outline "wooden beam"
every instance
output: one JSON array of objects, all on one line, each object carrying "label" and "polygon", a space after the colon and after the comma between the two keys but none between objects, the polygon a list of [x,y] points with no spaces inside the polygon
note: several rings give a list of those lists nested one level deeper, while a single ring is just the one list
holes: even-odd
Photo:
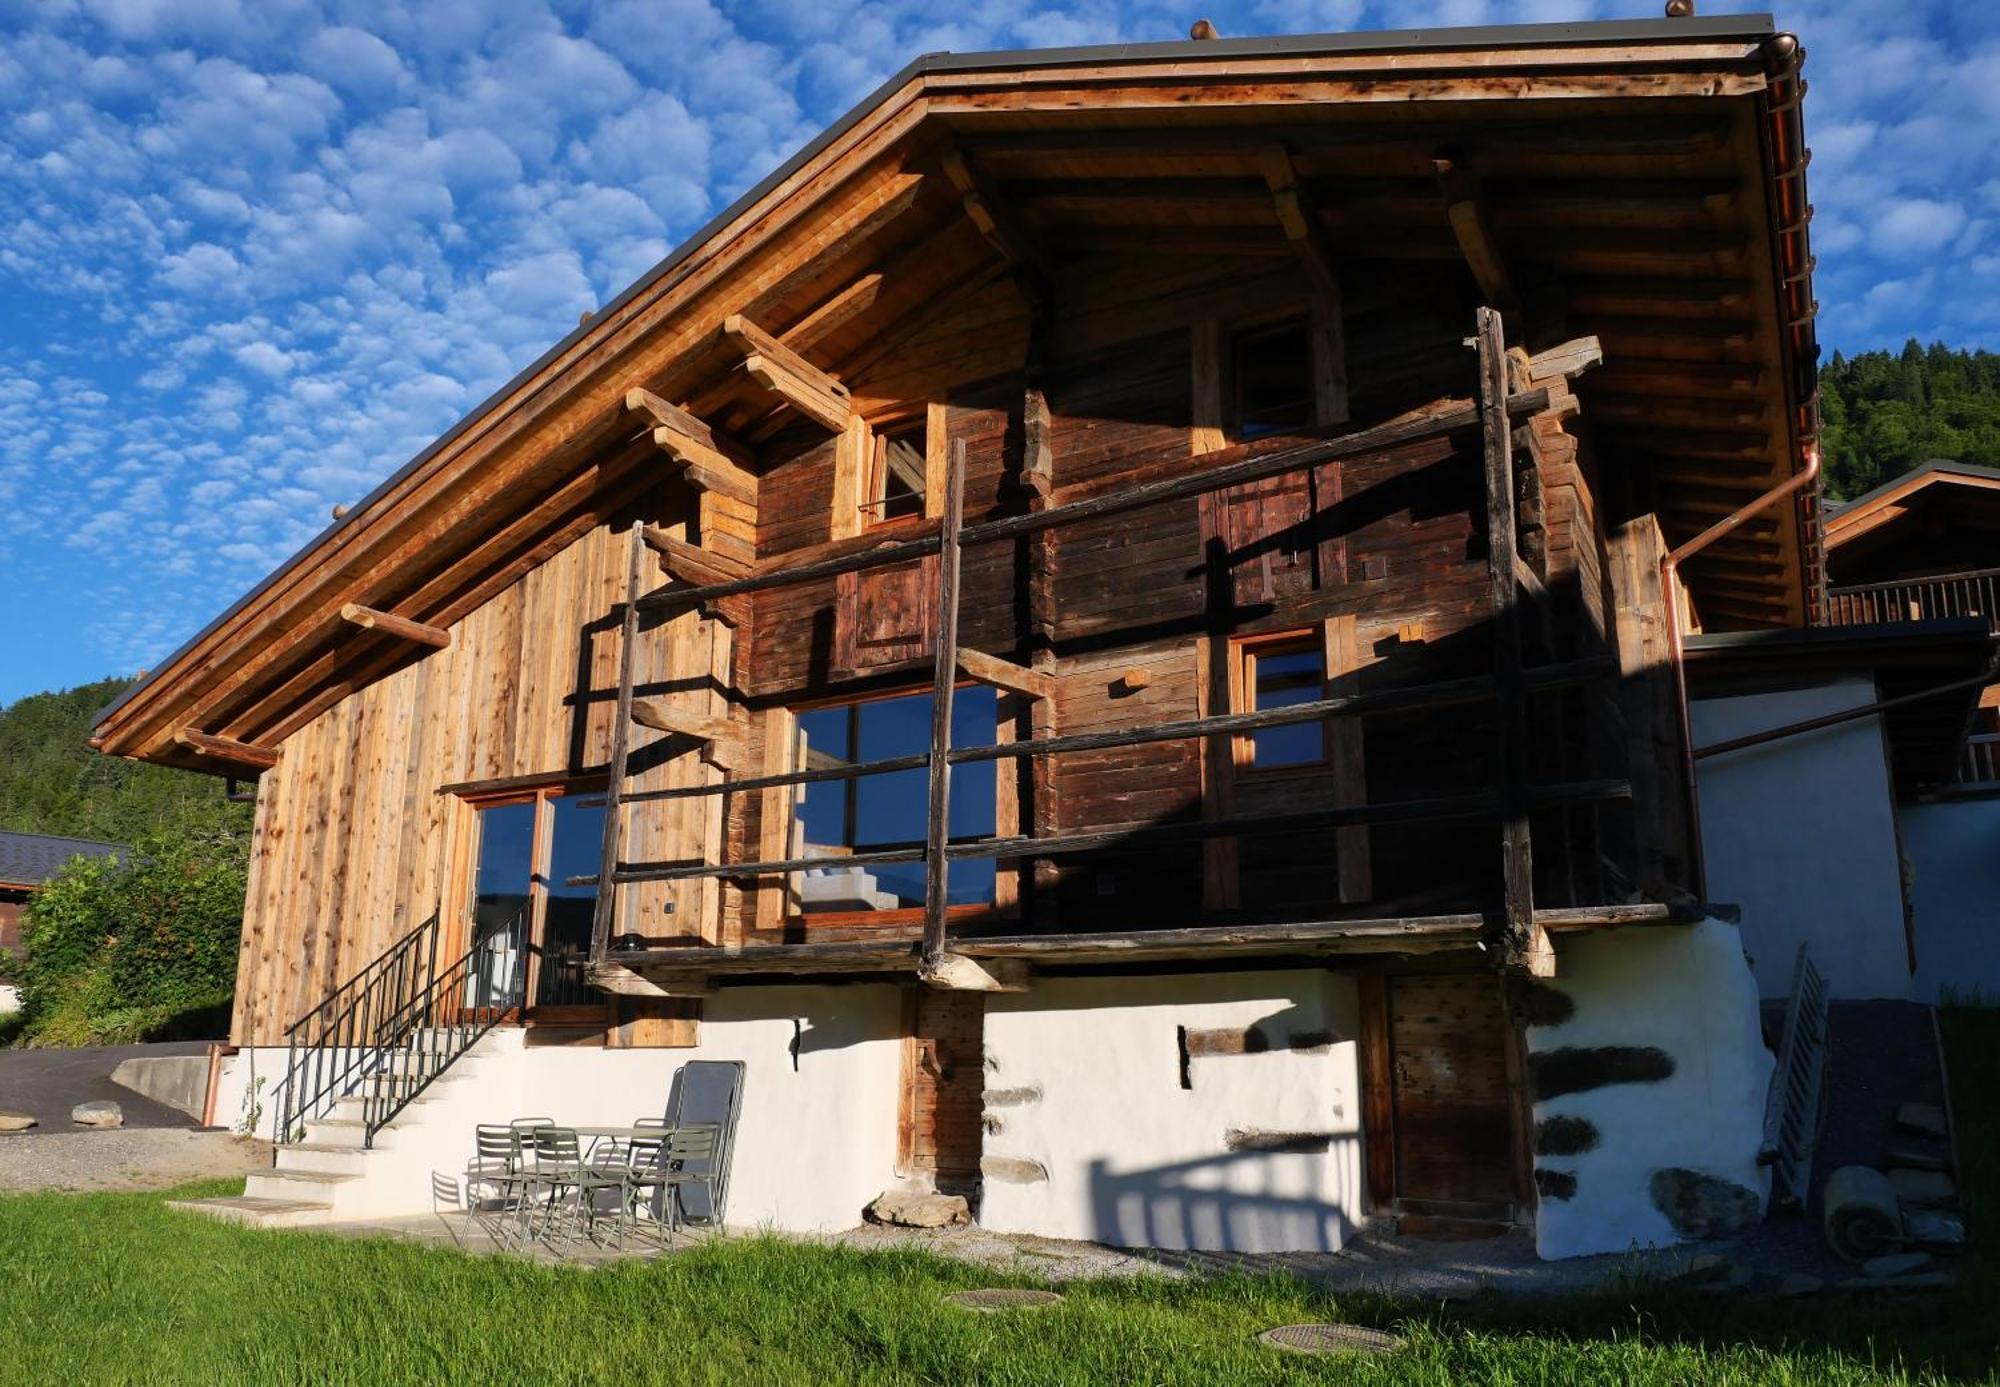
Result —
[{"label": "wooden beam", "polygon": [[1056,679],[1047,672],[1024,667],[999,657],[979,651],[961,648],[957,653],[958,668],[969,677],[983,684],[1020,694],[1033,699],[1053,698]]},{"label": "wooden beam", "polygon": [[631,719],[641,725],[657,731],[688,736],[708,741],[731,740],[736,736],[735,726],[728,719],[691,711],[666,700],[653,698],[634,698],[630,709]]},{"label": "wooden beam", "polygon": [[652,441],[682,465],[691,484],[752,506],[757,502],[758,478],[747,466],[749,452],[731,442],[694,415],[639,387],[627,390],[625,409],[644,413],[653,419]]},{"label": "wooden beam", "polygon": [[949,465],[939,564],[932,721],[929,755],[928,816],[925,854],[925,905],[922,967],[927,971],[942,968],[946,959],[950,764],[948,757],[958,646],[960,547],[967,448],[962,438],[954,441]]},{"label": "wooden beam", "polygon": [[1338,295],[1339,283],[1315,216],[1300,192],[1295,169],[1290,153],[1283,146],[1269,146],[1259,152],[1259,165],[1269,192],[1280,228],[1304,267],[1316,291],[1330,289]]},{"label": "wooden beam", "polygon": [[739,313],[726,317],[722,330],[725,340],[743,354],[743,369],[747,374],[802,415],[837,433],[845,429],[853,413],[847,387]]},{"label": "wooden beam", "polygon": [[1045,256],[1036,240],[983,173],[957,147],[945,150],[941,162],[946,176],[961,195],[961,205],[968,219],[986,240],[1016,271],[1017,279],[1031,303],[1045,303],[1049,297],[1050,274]]},{"label": "wooden beam", "polygon": [[174,741],[180,747],[207,757],[258,770],[270,769],[279,761],[281,752],[279,748],[256,745],[225,736],[211,734],[192,728],[180,728],[174,735]]},{"label": "wooden beam", "polygon": [[355,603],[346,603],[339,610],[342,619],[359,627],[425,645],[435,649],[443,649],[451,644],[451,633],[446,629],[406,618]]},{"label": "wooden beam", "polygon": [[621,804],[630,745],[639,612],[638,604],[644,554],[644,521],[634,521],[629,542],[625,600],[621,614],[619,658],[620,669],[616,708],[612,727],[598,891],[594,902],[590,955],[591,965],[605,963],[616,917],[618,893],[615,874],[622,850],[624,815]]},{"label": "wooden beam", "polygon": [[1477,181],[1451,157],[1439,157],[1433,162],[1446,203],[1447,216],[1461,252],[1487,302],[1505,314],[1519,313],[1519,298],[1490,225],[1479,202]]},{"label": "wooden beam", "polygon": [[643,533],[645,543],[659,556],[662,572],[679,582],[694,585],[733,581],[747,576],[754,570],[742,560],[676,538],[659,527],[647,526]]},{"label": "wooden beam", "polygon": [[824,301],[781,336],[782,343],[796,351],[805,351],[859,314],[872,307],[879,296],[885,277],[881,272],[872,272],[862,276]]}]

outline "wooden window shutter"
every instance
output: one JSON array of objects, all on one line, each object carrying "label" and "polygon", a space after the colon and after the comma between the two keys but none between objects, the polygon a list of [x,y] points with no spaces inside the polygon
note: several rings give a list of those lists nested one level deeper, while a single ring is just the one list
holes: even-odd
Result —
[{"label": "wooden window shutter", "polygon": [[833,661],[836,673],[846,675],[874,672],[931,658],[935,637],[935,596],[938,576],[936,555],[879,569],[838,575]]},{"label": "wooden window shutter", "polygon": [[1313,508],[1310,478],[1300,471],[1229,489],[1222,499],[1223,536],[1229,555],[1236,604],[1268,602],[1309,592],[1314,587]]}]

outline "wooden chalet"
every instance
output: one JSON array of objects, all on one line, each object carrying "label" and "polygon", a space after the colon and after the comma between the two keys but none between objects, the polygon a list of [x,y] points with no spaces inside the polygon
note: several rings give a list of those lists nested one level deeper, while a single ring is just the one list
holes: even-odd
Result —
[{"label": "wooden chalet", "polygon": [[[1179,1024],[1181,1090],[1206,1063],[1299,1062],[1334,1046],[1361,1100],[1345,1136],[1229,1149],[1306,1162],[1364,1148],[1367,1198],[1412,1214],[1525,1218],[1537,1203],[1521,999],[1535,977],[1562,987],[1571,940],[1677,935],[1701,916],[1679,658],[1683,634],[1798,628],[1823,614],[1800,44],[1761,15],[1724,18],[1211,41],[919,58],[415,459],[100,717],[100,750],[257,782],[257,821],[233,1040],[249,1050],[398,1044],[340,1019],[394,967],[429,988],[409,995],[544,1044],[709,1048],[756,990],[896,997],[898,1172],[964,1184],[1070,1176],[1059,1154],[998,1158],[993,1094],[1022,1008],[1110,1009],[1135,978],[1179,995],[1332,978],[1325,1022],[1291,1034]],[[319,1081],[285,1126],[339,1085]]]}]

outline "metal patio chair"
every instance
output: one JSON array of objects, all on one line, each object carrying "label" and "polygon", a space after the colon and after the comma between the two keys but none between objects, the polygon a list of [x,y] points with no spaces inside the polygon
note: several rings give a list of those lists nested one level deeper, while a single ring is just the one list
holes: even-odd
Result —
[{"label": "metal patio chair", "polygon": [[[475,1154],[464,1170],[465,1204],[469,1219],[479,1222],[496,1242],[505,1242],[506,1217],[511,1214],[519,1223],[527,1200],[527,1178],[520,1135],[511,1125],[477,1124],[475,1128]],[[480,1214],[496,1214],[489,1224]]]},{"label": "metal patio chair", "polygon": [[720,1139],[719,1129],[710,1123],[668,1129],[653,1164],[644,1174],[644,1185],[664,1227],[667,1247],[672,1248],[674,1234],[684,1222],[682,1191],[689,1187],[707,1184]]},{"label": "metal patio chair", "polygon": [[[535,1164],[526,1174],[532,1196],[543,1207],[537,1233],[547,1243],[553,1233],[589,1237],[594,1243],[599,1212],[597,1197],[602,1192],[613,1192],[622,1206],[626,1184],[624,1171],[603,1168],[584,1159],[576,1130],[552,1125],[534,1129]],[[569,1225],[565,1231],[557,1227],[566,1205]]]}]

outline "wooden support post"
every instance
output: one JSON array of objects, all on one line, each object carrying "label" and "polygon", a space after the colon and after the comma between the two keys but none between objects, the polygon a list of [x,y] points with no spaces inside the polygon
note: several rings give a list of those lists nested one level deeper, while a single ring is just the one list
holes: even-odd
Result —
[{"label": "wooden support post", "polygon": [[354,603],[346,603],[339,610],[342,619],[361,628],[404,639],[436,649],[447,648],[451,642],[451,633],[446,629]]},{"label": "wooden support post", "polygon": [[234,738],[208,733],[192,728],[181,728],[173,736],[178,746],[206,757],[261,771],[274,767],[280,757],[280,749],[248,743]]},{"label": "wooden support post", "polygon": [[1504,314],[1519,314],[1519,299],[1494,235],[1479,202],[1476,180],[1455,159],[1441,155],[1433,161],[1446,204],[1448,218],[1464,259],[1487,302]]},{"label": "wooden support post", "polygon": [[[1024,367],[1022,484],[1030,512],[1046,511],[1053,503],[1053,462],[1044,379],[1048,323],[1046,311],[1032,311]],[[1031,669],[1053,685],[1056,675],[1056,570],[1059,539],[1054,531],[1042,531],[1027,538],[1027,640]],[[1028,831],[1032,837],[1050,837],[1060,831],[1056,760],[1044,754],[1027,762],[1031,815]],[[1034,888],[1031,902],[1035,920],[1043,927],[1053,928],[1060,870],[1055,862],[1036,858],[1026,868]],[[1032,699],[1028,707],[1029,737],[1037,740],[1057,735],[1057,701],[1053,697]]]},{"label": "wooden support post", "polygon": [[622,613],[618,693],[611,733],[611,749],[599,873],[593,915],[590,961],[601,965],[606,959],[617,908],[618,886],[615,874],[621,853],[623,813],[621,803],[630,745],[639,612],[638,601],[646,551],[644,522],[635,520],[630,534],[626,599]]},{"label": "wooden support post", "polygon": [[920,972],[927,978],[946,966],[949,810],[950,734],[958,649],[960,535],[967,453],[962,439],[953,443],[948,474],[945,512],[942,520],[934,675],[925,874],[926,882],[924,936]]},{"label": "wooden support post", "polygon": [[1477,312],[1480,414],[1482,423],[1494,661],[1497,690],[1504,904],[1502,948],[1506,962],[1538,976],[1553,976],[1555,959],[1547,935],[1534,921],[1528,746],[1528,699],[1522,664],[1512,453],[1512,429],[1507,416],[1507,362],[1500,311],[1483,305]]},{"label": "wooden support post", "polygon": [[[1355,717],[1335,718],[1328,724],[1334,797],[1336,806],[1348,807],[1368,803],[1364,747],[1364,724]],[[1347,614],[1327,618],[1324,629],[1324,656],[1329,698],[1359,694],[1358,672],[1364,663],[1355,615]],[[1336,831],[1336,852],[1340,900],[1350,904],[1368,900],[1372,895],[1372,868],[1369,829],[1361,824]]]},{"label": "wooden support post", "polygon": [[960,193],[962,209],[978,231],[1014,270],[1016,279],[1032,308],[1038,309],[1049,300],[1049,277],[1037,242],[981,172],[956,148],[945,151],[941,162],[944,173]]}]

